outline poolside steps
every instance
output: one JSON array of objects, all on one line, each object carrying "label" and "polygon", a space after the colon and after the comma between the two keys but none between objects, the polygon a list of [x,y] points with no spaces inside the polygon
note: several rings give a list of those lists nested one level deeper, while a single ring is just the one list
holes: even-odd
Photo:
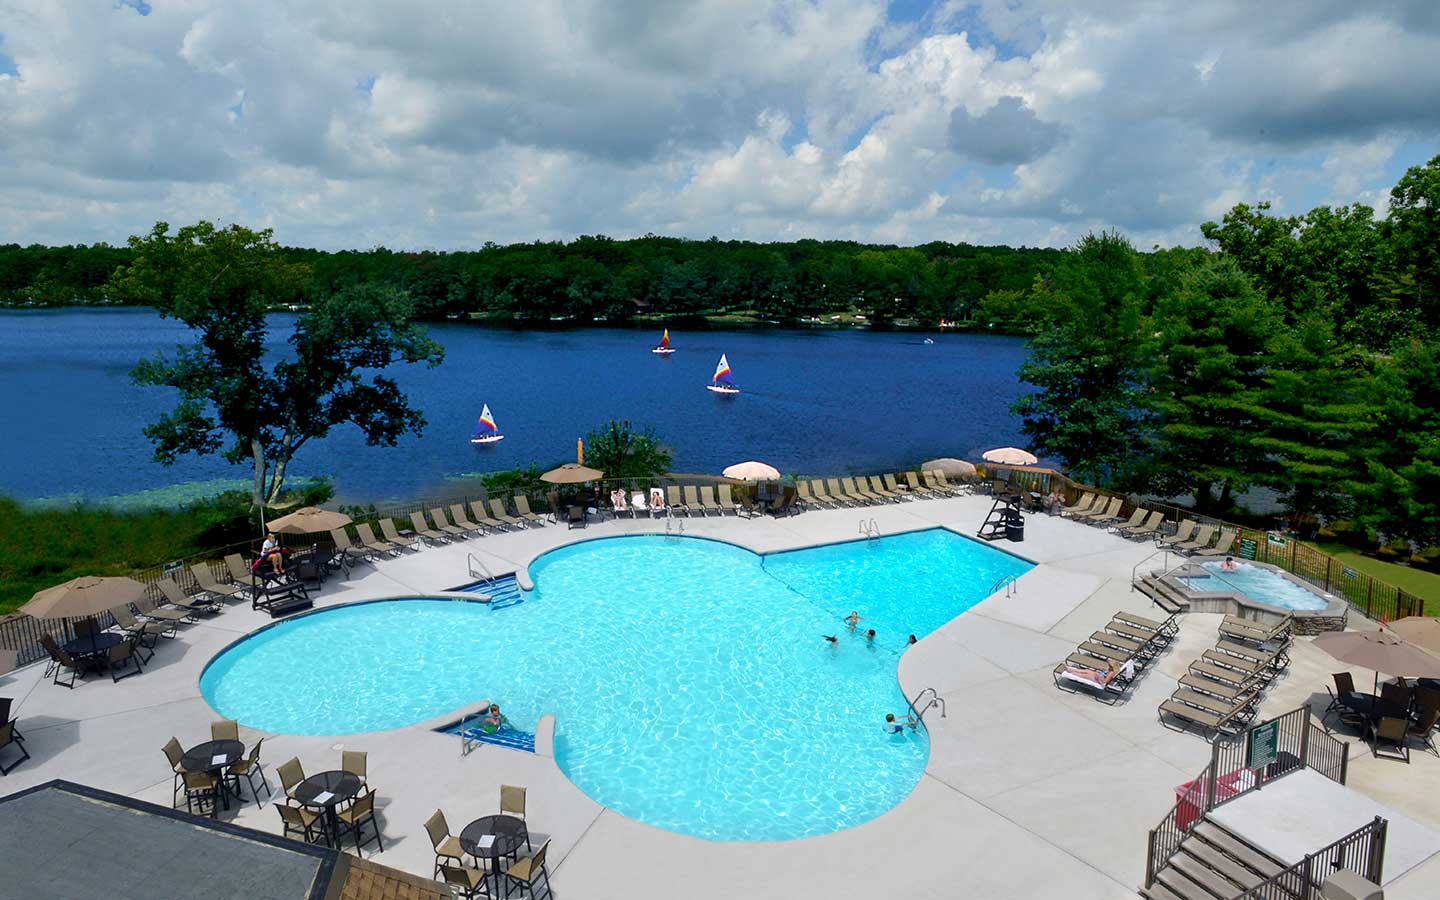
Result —
[{"label": "poolside steps", "polygon": [[1140,895],[1151,900],[1229,900],[1258,885],[1285,869],[1286,865],[1206,816],[1194,828],[1165,867],[1158,873],[1152,886],[1139,890]]},{"label": "poolside steps", "polygon": [[508,608],[517,605],[526,599],[525,592],[520,589],[514,574],[499,577],[485,585],[484,592],[490,596],[489,608],[493,610]]},{"label": "poolside steps", "polygon": [[1146,575],[1134,582],[1134,586],[1142,593],[1151,598],[1154,603],[1170,614],[1188,612],[1190,603],[1187,598],[1181,596],[1179,592],[1165,584],[1159,579],[1152,575]]}]

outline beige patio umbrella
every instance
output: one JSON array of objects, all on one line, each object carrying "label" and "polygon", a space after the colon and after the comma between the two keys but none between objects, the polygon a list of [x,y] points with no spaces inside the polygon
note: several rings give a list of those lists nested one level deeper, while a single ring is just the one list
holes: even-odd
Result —
[{"label": "beige patio umbrella", "polygon": [[1039,459],[1033,454],[1020,448],[1010,447],[1003,447],[986,451],[982,456],[985,461],[999,464],[1016,465],[1035,465]]},{"label": "beige patio umbrella", "polygon": [[922,465],[922,470],[927,471],[939,470],[947,476],[968,477],[976,475],[977,470],[975,465],[967,461],[954,458],[941,458],[925,461]]},{"label": "beige patio umbrella", "polygon": [[1440,678],[1440,657],[1430,654],[1394,634],[1386,632],[1344,631],[1322,634],[1314,639],[1313,644],[1341,662],[1374,670],[1376,690],[1378,694],[1378,676],[1381,672],[1403,678]]},{"label": "beige patio umbrella", "polygon": [[345,514],[316,507],[305,507],[269,522],[268,530],[273,533],[294,534],[306,534],[327,531],[349,525],[352,519]]},{"label": "beige patio umbrella", "polygon": [[118,606],[134,603],[143,598],[147,589],[143,583],[127,577],[82,576],[38,592],[19,610],[36,618],[64,618],[96,616]]},{"label": "beige patio umbrella", "polygon": [[598,480],[603,477],[604,472],[577,464],[567,463],[544,473],[540,476],[542,481],[555,484],[575,484]]},{"label": "beige patio umbrella", "polygon": [[780,472],[775,468],[762,462],[750,460],[732,465],[721,471],[724,477],[740,480],[755,481],[780,479]]},{"label": "beige patio umbrella", "polygon": [[1433,653],[1440,653],[1440,617],[1407,617],[1389,623],[1388,628],[1397,635],[1413,644]]}]

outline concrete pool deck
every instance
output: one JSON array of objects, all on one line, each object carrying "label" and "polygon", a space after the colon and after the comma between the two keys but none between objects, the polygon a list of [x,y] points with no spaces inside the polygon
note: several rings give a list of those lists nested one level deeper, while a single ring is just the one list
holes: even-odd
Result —
[{"label": "concrete pool deck", "polygon": [[[1019,579],[1012,596],[993,596],[920,641],[902,656],[898,675],[907,696],[933,686],[946,701],[948,717],[926,716],[933,740],[927,770],[913,793],[887,814],[846,831],[789,842],[717,843],[663,831],[603,809],[572,785],[550,758],[486,746],[462,758],[458,739],[416,727],[341,737],[276,736],[242,727],[246,744],[265,736],[262,760],[275,790],[277,764],[297,755],[308,773],[339,767],[340,747],[367,751],[386,850],[366,846],[367,858],[427,876],[435,859],[422,823],[439,807],[455,833],[476,816],[496,812],[501,783],[526,786],[533,831],[553,836],[550,865],[557,897],[587,900],[901,895],[910,897],[1131,898],[1143,876],[1146,834],[1173,806],[1173,787],[1194,777],[1210,758],[1205,740],[1161,728],[1154,713],[1190,662],[1214,642],[1219,615],[1189,614],[1172,646],[1139,678],[1129,701],[1113,707],[1053,687],[1052,667],[1120,609],[1157,616],[1147,598],[1130,590],[1131,569],[1154,549],[1084,525],[1043,515],[1028,517],[1025,543],[996,545],[1039,563]],[[272,620],[239,603],[163,642],[143,677],[122,680],[88,679],[71,691],[42,680],[42,665],[0,677],[0,696],[12,696],[32,758],[0,782],[4,794],[61,777],[165,805],[172,782],[160,747],[173,735],[186,747],[207,739],[215,714],[198,692],[198,675],[212,656],[230,642]],[[665,533],[665,520],[619,519],[572,531],[555,525],[465,541],[358,567],[347,581],[329,581],[316,606],[443,590],[468,582],[467,552],[497,573],[515,570],[542,552],[581,539],[631,533]],[[939,525],[973,535],[991,505],[987,497],[962,497],[848,510],[812,511],[786,519],[683,519],[686,535],[723,539],[760,553],[856,539],[861,518],[889,534]],[[1351,749],[1350,785],[1428,828],[1440,827],[1440,757],[1416,750],[1411,766],[1375,759],[1363,744]],[[1292,650],[1292,664],[1263,700],[1262,715],[1277,714],[1324,695],[1331,672],[1345,669],[1301,638]],[[1440,873],[1440,857],[1430,857],[1386,887],[1390,898],[1427,897]],[[237,823],[279,833],[281,825],[268,800],[227,814]],[[1372,673],[1351,669],[1360,684]]]}]

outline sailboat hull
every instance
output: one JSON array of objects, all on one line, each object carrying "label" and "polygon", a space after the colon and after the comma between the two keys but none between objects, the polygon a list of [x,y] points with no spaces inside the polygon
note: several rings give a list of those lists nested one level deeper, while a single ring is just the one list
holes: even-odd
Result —
[{"label": "sailboat hull", "polygon": [[706,389],[714,393],[725,396],[733,396],[741,393],[740,388],[732,386],[719,384],[707,384]]},{"label": "sailboat hull", "polygon": [[676,352],[674,348],[669,348],[657,347],[651,350],[651,353],[663,356],[668,356]]},{"label": "sailboat hull", "polygon": [[477,445],[484,445],[496,443],[504,439],[503,434],[496,434],[488,435],[470,438],[470,443]]}]

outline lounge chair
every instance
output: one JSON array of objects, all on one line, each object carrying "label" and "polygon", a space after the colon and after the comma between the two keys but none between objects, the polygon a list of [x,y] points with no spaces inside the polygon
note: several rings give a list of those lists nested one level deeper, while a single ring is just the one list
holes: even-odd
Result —
[{"label": "lounge chair", "polygon": [[133,605],[143,619],[154,621],[166,621],[174,623],[190,623],[195,621],[196,610],[190,609],[173,609],[165,608],[162,603],[146,595]]},{"label": "lounge chair", "polygon": [[483,526],[490,528],[495,531],[505,531],[505,523],[492,517],[486,509],[483,501],[477,500],[471,502],[470,506],[474,521]]},{"label": "lounge chair", "polygon": [[1185,519],[1177,528],[1175,534],[1168,536],[1157,538],[1156,545],[1162,547],[1188,542],[1195,533],[1198,524],[1192,519]]},{"label": "lounge chair", "polygon": [[218,581],[213,575],[209,563],[202,562],[190,565],[190,570],[200,589],[221,601],[225,598],[241,595],[249,590],[249,586],[237,584],[225,584]]},{"label": "lounge chair", "polygon": [[952,495],[955,493],[954,489],[947,484],[940,481],[934,470],[925,470],[921,474],[926,484],[935,494],[946,496]]},{"label": "lounge chair", "polygon": [[1110,518],[1117,517],[1123,504],[1123,498],[1111,497],[1098,504],[1088,512],[1075,515],[1074,519],[1089,523],[1106,520]]},{"label": "lounge chair", "polygon": [[443,508],[430,508],[430,516],[437,531],[444,535],[447,539],[452,540],[463,537],[468,533],[466,529],[450,522]]},{"label": "lounge chair", "polygon": [[718,492],[719,496],[718,500],[722,513],[727,510],[738,516],[739,508],[734,501],[731,484],[723,484],[718,487]]},{"label": "lounge chair", "polygon": [[841,501],[834,497],[830,496],[825,487],[823,480],[819,479],[813,479],[809,481],[809,488],[810,494],[816,504],[826,508],[834,508],[841,505]]},{"label": "lounge chair", "polygon": [[669,514],[669,508],[666,501],[665,492],[658,487],[652,487],[648,490],[650,495],[649,502],[651,517],[662,516]]},{"label": "lounge chair", "polygon": [[861,502],[872,504],[880,502],[882,498],[872,493],[864,487],[859,486],[856,479],[852,477],[842,478],[841,483],[846,490],[847,494],[859,498]]},{"label": "lounge chair", "polygon": [[[904,499],[898,492],[892,491],[884,486],[881,476],[873,475],[868,477],[870,491],[884,500],[891,502],[899,502]],[[859,480],[863,481],[868,480],[863,477]]]},{"label": "lounge chair", "polygon": [[159,590],[165,602],[178,609],[188,611],[192,613],[217,613],[221,607],[219,601],[186,595],[182,588],[171,578],[167,576],[156,580],[155,585]]},{"label": "lounge chair", "polygon": [[1192,540],[1172,544],[1172,549],[1178,552],[1188,552],[1208,546],[1214,538],[1216,527],[1212,525],[1204,525],[1200,527]]},{"label": "lounge chair", "polygon": [[632,514],[632,518],[638,518],[638,514],[643,512],[649,517],[650,513],[647,499],[644,492],[639,490],[631,492],[629,504]]},{"label": "lounge chair", "polygon": [[675,485],[668,485],[666,488],[666,495],[668,503],[668,508],[672,515],[677,512],[684,512],[687,516],[691,514],[691,509],[682,498],[680,487]]},{"label": "lounge chair", "polygon": [[254,583],[254,574],[252,568],[239,553],[230,553],[223,558],[230,579],[237,584],[249,585]]},{"label": "lounge chair", "polygon": [[[1173,697],[1161,703],[1158,709],[1158,716],[1163,726],[1183,733],[1192,725],[1211,732],[1213,736],[1238,734],[1247,720],[1252,705],[1248,698],[1240,698],[1220,712],[1204,709]],[[1166,715],[1181,722],[1181,726],[1177,728],[1166,722]]]},{"label": "lounge chair", "polygon": [[1063,515],[1082,511],[1090,506],[1094,501],[1096,495],[1092,492],[1083,492],[1075,503],[1062,506],[1059,511]]},{"label": "lounge chair", "polygon": [[1264,626],[1255,621],[1242,619],[1230,615],[1226,615],[1219,628],[1219,634],[1238,640],[1262,644],[1284,638],[1293,628],[1293,614],[1286,614],[1280,621],[1271,626]]},{"label": "lounge chair", "polygon": [[1137,506],[1128,520],[1121,522],[1117,519],[1107,524],[1107,528],[1113,530],[1122,532],[1134,528],[1138,528],[1143,522],[1147,512],[1144,508]]},{"label": "lounge chair", "polygon": [[508,514],[501,498],[491,498],[489,502],[489,507],[494,518],[512,527],[522,527],[524,524],[522,520]]},{"label": "lounge chair", "polygon": [[346,560],[355,560],[373,562],[373,552],[367,548],[354,545],[350,540],[348,533],[344,528],[336,528],[329,531],[337,551],[343,554]]},{"label": "lounge chair", "polygon": [[[542,516],[533,512],[530,507],[527,496],[523,494],[517,494],[512,497],[518,517],[528,524],[538,527],[543,527],[545,523]],[[644,509],[643,497],[640,504],[632,504],[632,508],[640,510]]]},{"label": "lounge chair", "polygon": [[806,481],[797,479],[796,484],[797,500],[797,504],[803,507],[819,506],[820,504],[815,498],[810,489],[810,484]]},{"label": "lounge chair", "polygon": [[1092,664],[1081,661],[1074,662],[1068,660],[1056,666],[1052,676],[1057,687],[1072,692],[1083,692],[1100,701],[1113,704],[1121,698],[1134,680],[1137,670],[1133,660],[1128,661],[1113,668],[1103,663]]},{"label": "lounge chair", "polygon": [[696,486],[692,485],[687,485],[682,488],[686,509],[692,513],[697,512],[704,517],[705,510],[702,506]]},{"label": "lounge chair", "polygon": [[1079,518],[1103,507],[1104,503],[1108,502],[1108,498],[1104,495],[1089,493],[1079,503],[1062,509],[1060,513],[1062,517]]},{"label": "lounge chair", "polygon": [[168,622],[149,621],[143,622],[139,621],[127,606],[120,606],[110,611],[117,625],[126,635],[140,643],[142,647],[153,650],[156,645],[157,639],[161,637],[174,638],[176,633],[176,623],[172,621]]},{"label": "lounge chair", "polygon": [[418,537],[412,532],[403,533],[398,530],[392,520],[388,518],[383,518],[378,521],[381,531],[387,541],[399,547],[407,548],[413,551],[418,549],[419,541]]},{"label": "lounge chair", "polygon": [[1164,519],[1164,512],[1156,510],[1148,513],[1143,521],[1133,526],[1124,526],[1116,528],[1116,532],[1128,538],[1133,538],[1139,536],[1147,536],[1158,532]]},{"label": "lounge chair", "polygon": [[610,495],[612,508],[616,518],[623,513],[629,513],[633,519],[633,511],[628,504],[626,493],[623,488],[617,488],[612,490]]},{"label": "lounge chair", "polygon": [[474,534],[484,534],[484,526],[470,519],[466,513],[463,503],[457,502],[449,505],[450,519],[456,527],[467,533]]},{"label": "lounge chair", "polygon": [[1232,704],[1242,697],[1258,698],[1258,688],[1264,685],[1262,680],[1254,679],[1236,682],[1227,677],[1216,679],[1201,671],[1192,668],[1179,678],[1179,683],[1189,690],[1211,695],[1228,704]]},{"label": "lounge chair", "polygon": [[1108,527],[1109,523],[1117,522],[1123,518],[1122,510],[1124,502],[1123,498],[1114,498],[1107,511],[1098,515],[1089,517],[1085,520],[1088,524],[1099,525],[1103,525]]},{"label": "lounge chair", "polygon": [[1236,539],[1236,531],[1222,531],[1219,539],[1214,546],[1199,548],[1193,551],[1192,555],[1199,556],[1223,556],[1231,553],[1231,549]]},{"label": "lounge chair", "polygon": [[[950,482],[947,475],[944,471],[937,469],[934,473],[936,481],[943,489],[947,489],[952,493],[957,495],[974,492],[974,485],[968,481]],[[999,485],[1004,485],[1006,482],[995,482]]]},{"label": "lounge chair", "polygon": [[429,544],[445,543],[449,540],[444,534],[431,528],[429,524],[425,519],[423,513],[419,511],[415,511],[410,514],[412,525],[418,538]]},{"label": "lounge chair", "polygon": [[929,497],[937,493],[933,488],[921,484],[919,476],[914,471],[907,471],[903,473],[911,495],[917,495],[921,497]]},{"label": "lounge chair", "polygon": [[913,500],[914,496],[910,492],[905,486],[900,485],[896,475],[892,473],[883,474],[883,481],[885,486],[894,494],[904,500]]},{"label": "lounge chair", "polygon": [[714,510],[718,515],[723,515],[723,511],[715,498],[713,486],[706,485],[699,488],[701,507],[707,512]]},{"label": "lounge chair", "polygon": [[827,493],[838,505],[851,506],[863,503],[863,501],[858,497],[851,496],[845,492],[839,480],[835,478],[825,479]]},{"label": "lounge chair", "polygon": [[1145,616],[1121,610],[1114,615],[1114,619],[1118,620],[1135,627],[1145,629],[1155,633],[1157,638],[1167,642],[1178,633],[1178,622],[1174,614],[1162,621],[1151,619]]}]

